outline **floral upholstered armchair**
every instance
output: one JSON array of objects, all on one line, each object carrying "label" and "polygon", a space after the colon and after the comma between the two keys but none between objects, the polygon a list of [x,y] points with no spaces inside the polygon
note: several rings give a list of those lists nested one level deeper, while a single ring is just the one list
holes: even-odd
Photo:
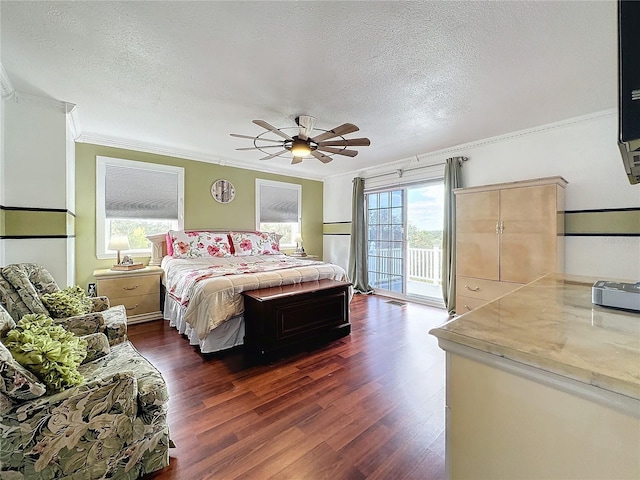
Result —
[{"label": "floral upholstered armchair", "polygon": [[[104,333],[100,332],[81,337],[86,347],[86,359],[76,368],[80,376],[76,385],[52,392],[46,382],[16,361],[11,349],[13,334],[21,328],[0,305],[0,478],[9,480],[30,479],[134,479],[168,466],[170,441],[167,421],[168,391],[160,372],[126,340],[126,329],[123,336],[112,339],[112,347]],[[87,318],[79,330],[74,330],[73,322],[61,324],[72,333],[83,336],[91,320]]]},{"label": "floral upholstered armchair", "polygon": [[60,289],[50,273],[42,266],[32,263],[20,263],[0,267],[0,305],[4,307],[15,321],[20,320],[26,314],[43,314],[53,318],[55,322],[71,328],[77,333],[85,334],[104,332],[107,336],[111,345],[126,340],[126,309],[121,305],[110,307],[108,297],[97,297],[91,298],[92,305],[88,313],[66,317],[56,318],[55,312],[50,312],[43,301],[46,295],[59,293]]}]

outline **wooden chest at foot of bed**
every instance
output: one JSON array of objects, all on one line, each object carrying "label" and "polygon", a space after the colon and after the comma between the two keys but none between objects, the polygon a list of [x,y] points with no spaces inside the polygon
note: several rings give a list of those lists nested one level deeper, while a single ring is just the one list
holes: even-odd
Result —
[{"label": "wooden chest at foot of bed", "polygon": [[262,354],[311,341],[335,339],[349,334],[351,329],[349,318],[350,282],[327,280],[320,280],[311,282],[262,289],[244,292],[245,348],[251,352]]}]

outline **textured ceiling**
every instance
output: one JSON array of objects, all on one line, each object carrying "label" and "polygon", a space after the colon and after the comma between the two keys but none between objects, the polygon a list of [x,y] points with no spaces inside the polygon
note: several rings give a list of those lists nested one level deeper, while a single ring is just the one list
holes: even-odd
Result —
[{"label": "textured ceiling", "polygon": [[[171,153],[179,156],[315,178],[356,171],[473,141],[617,107],[616,20],[617,3],[613,1],[405,2],[187,2],[26,2],[1,1],[1,62],[15,90],[76,104],[80,140]],[[326,166],[312,158],[294,166],[285,157],[259,162],[262,152],[234,150],[251,146],[251,141],[232,137],[230,133],[256,135],[265,131],[251,122],[258,118],[278,127],[292,127],[298,113],[317,116],[317,128],[327,130],[346,122],[355,123],[361,131],[345,137],[369,137],[372,146],[354,148],[360,152],[356,158],[337,156]]]}]

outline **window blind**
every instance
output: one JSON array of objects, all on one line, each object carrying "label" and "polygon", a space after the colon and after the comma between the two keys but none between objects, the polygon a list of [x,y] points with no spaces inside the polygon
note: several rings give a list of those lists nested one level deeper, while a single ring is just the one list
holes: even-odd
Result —
[{"label": "window blind", "polygon": [[166,171],[134,168],[111,164],[107,164],[105,172],[105,210],[106,218],[126,218],[171,220],[178,219],[179,206],[178,187],[178,174]]},{"label": "window blind", "polygon": [[299,193],[297,189],[287,188],[264,184],[260,186],[260,223],[297,223],[299,220]]}]

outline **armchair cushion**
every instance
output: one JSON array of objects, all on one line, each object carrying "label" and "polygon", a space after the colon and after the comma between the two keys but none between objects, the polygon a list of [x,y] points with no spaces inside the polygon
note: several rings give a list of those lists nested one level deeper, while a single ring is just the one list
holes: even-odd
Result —
[{"label": "armchair cushion", "polygon": [[[2,276],[6,279],[17,292],[24,303],[31,313],[49,315],[48,311],[40,298],[40,293],[47,293],[52,292],[51,288],[55,285],[56,290],[58,289],[50,274],[47,271],[35,264],[24,263],[22,264],[13,264],[6,266],[1,269]],[[40,279],[39,276],[44,276],[44,279]],[[29,279],[33,277],[33,282]],[[43,269],[46,274],[42,273]],[[36,288],[37,286],[42,289]]]},{"label": "armchair cushion", "polygon": [[32,313],[31,311],[24,302],[14,287],[2,276],[0,267],[0,303],[11,316],[14,320],[18,319],[27,314]]}]

